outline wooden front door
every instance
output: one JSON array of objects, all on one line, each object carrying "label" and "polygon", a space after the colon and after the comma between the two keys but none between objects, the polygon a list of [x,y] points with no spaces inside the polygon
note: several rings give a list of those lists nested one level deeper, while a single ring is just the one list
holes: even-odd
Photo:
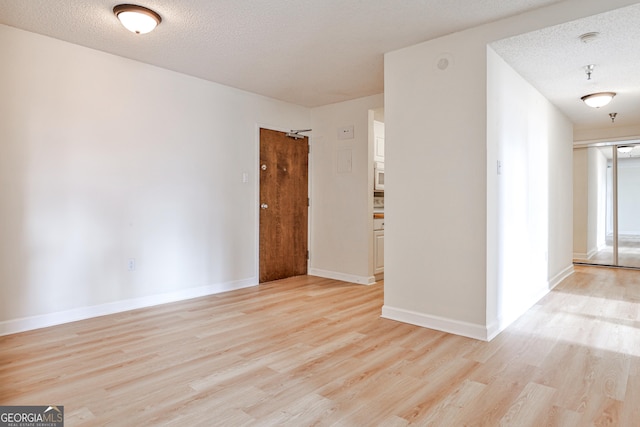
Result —
[{"label": "wooden front door", "polygon": [[259,236],[259,283],[300,275],[307,274],[308,189],[308,138],[295,139],[287,137],[285,133],[266,129],[260,129],[260,203]]}]

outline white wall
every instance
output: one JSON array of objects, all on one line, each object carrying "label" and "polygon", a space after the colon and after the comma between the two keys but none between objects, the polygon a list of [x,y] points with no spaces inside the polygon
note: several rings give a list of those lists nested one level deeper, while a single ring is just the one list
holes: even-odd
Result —
[{"label": "white wall", "polygon": [[[372,260],[372,206],[373,178],[372,153],[369,141],[369,110],[383,106],[383,95],[377,95],[316,108],[311,111],[313,132],[311,152],[311,233],[314,237],[310,251],[310,274],[365,284],[374,283]],[[351,157],[351,172],[338,172],[338,158],[348,153]],[[354,139],[338,139],[339,129],[354,126]]]},{"label": "white wall", "polygon": [[618,202],[619,222],[618,226],[620,235],[635,236],[640,236],[640,159],[636,158],[627,158],[619,157],[618,166]]},{"label": "white wall", "polygon": [[546,275],[547,290],[557,286],[564,278],[573,273],[573,196],[573,173],[572,169],[573,147],[573,130],[571,122],[558,110],[543,98],[540,98],[543,108],[546,112],[547,126],[547,134],[542,136],[548,145],[548,238]]},{"label": "white wall", "polygon": [[[488,236],[488,254],[494,247],[497,252],[488,259],[488,269],[495,268],[495,280],[488,281],[488,306],[497,308],[487,313],[490,330],[502,330],[549,291],[552,278],[559,274],[563,275],[572,268],[572,123],[490,48],[488,52],[488,133],[487,146],[488,198],[498,202],[491,207],[488,221],[495,232]],[[498,160],[501,164],[499,175],[497,169]]]},{"label": "white wall", "polygon": [[573,181],[574,185],[573,194],[573,254],[574,258],[583,260],[588,258],[589,251],[588,232],[589,187],[588,162],[588,148],[575,148],[573,158]]},{"label": "white wall", "polygon": [[599,249],[605,245],[606,209],[608,208],[606,196],[607,192],[607,159],[598,146],[590,148],[576,148],[573,155],[574,195],[574,257],[583,260],[588,259],[594,255]]},{"label": "white wall", "polygon": [[[0,25],[0,51],[4,53],[0,70],[0,246],[0,334],[113,311],[257,284],[257,202],[258,126],[285,129],[310,127],[310,110],[67,43]],[[127,259],[136,259],[136,272],[127,271]],[[249,184],[241,183],[242,172],[249,172]]]},{"label": "white wall", "polygon": [[[445,330],[447,325],[438,325],[441,320],[472,335],[480,334],[485,322],[486,230],[486,42],[458,33],[385,55],[385,131],[386,135],[385,170],[385,297],[382,316]],[[441,59],[449,61],[449,67],[441,71],[437,65]]]},{"label": "white wall", "polygon": [[593,147],[589,148],[583,147],[573,149],[574,203],[574,219],[573,223],[574,235],[573,250],[575,259],[587,260],[605,246],[606,232],[606,212],[610,207],[607,201],[607,194],[608,188],[607,177],[608,173],[607,169],[608,161],[602,150],[611,150],[611,148],[604,147]]},{"label": "white wall", "polygon": [[[390,142],[385,153],[386,194],[385,199],[385,294],[383,316],[420,325],[480,338],[488,338],[498,330],[499,310],[497,306],[498,256],[497,238],[500,224],[489,219],[497,217],[499,199],[496,191],[488,191],[489,179],[498,157],[488,158],[487,123],[487,44],[503,38],[588,16],[631,3],[627,1],[608,2],[567,0],[547,7],[385,54],[385,135]],[[550,284],[558,281],[568,270],[563,270],[570,261],[572,248],[571,203],[571,149],[562,145],[557,152],[548,147],[548,169],[544,171],[543,182],[555,185],[555,179],[566,180],[556,189],[549,189],[547,204],[549,211],[546,227],[553,237],[546,233],[549,261],[546,266]],[[544,118],[549,143],[571,137],[564,120],[553,114]],[[544,242],[535,242],[536,253],[539,257]],[[568,215],[553,220],[551,215]],[[559,247],[551,249],[555,241]]]}]

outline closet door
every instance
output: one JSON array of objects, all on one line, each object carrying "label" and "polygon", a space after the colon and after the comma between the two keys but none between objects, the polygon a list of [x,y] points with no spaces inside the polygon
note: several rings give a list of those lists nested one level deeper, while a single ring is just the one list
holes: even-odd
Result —
[{"label": "closet door", "polygon": [[640,145],[618,145],[617,150],[617,238],[617,265],[640,268]]}]

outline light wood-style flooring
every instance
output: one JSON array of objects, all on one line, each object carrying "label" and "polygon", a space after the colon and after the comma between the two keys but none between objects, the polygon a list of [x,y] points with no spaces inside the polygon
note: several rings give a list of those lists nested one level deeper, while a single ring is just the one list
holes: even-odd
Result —
[{"label": "light wood-style flooring", "polygon": [[379,318],[383,295],[383,285],[363,286],[306,276],[269,283],[253,288],[77,322],[0,338],[0,405],[64,405],[66,426],[261,426],[276,425],[299,426],[428,426],[640,426],[640,272],[578,266],[575,273],[490,343],[478,341]]}]

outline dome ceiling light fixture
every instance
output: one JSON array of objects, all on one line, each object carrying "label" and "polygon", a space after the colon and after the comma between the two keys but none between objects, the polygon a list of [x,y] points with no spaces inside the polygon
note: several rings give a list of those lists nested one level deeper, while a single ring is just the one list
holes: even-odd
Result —
[{"label": "dome ceiling light fixture", "polygon": [[145,34],[151,32],[162,20],[159,14],[152,10],[139,5],[127,4],[121,4],[113,7],[113,12],[125,28],[134,33],[139,34]]},{"label": "dome ceiling light fixture", "polygon": [[618,146],[618,150],[620,153],[624,153],[626,154],[631,152],[632,151],[633,151],[634,146]]},{"label": "dome ceiling light fixture", "polygon": [[615,92],[597,92],[599,93],[594,93],[583,96],[581,99],[585,104],[593,108],[599,108],[608,105],[616,94]]}]

